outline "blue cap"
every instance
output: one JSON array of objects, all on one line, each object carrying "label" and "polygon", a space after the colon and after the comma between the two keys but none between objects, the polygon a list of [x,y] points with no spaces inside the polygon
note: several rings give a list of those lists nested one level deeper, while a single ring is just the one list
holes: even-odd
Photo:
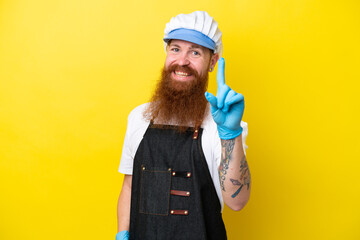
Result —
[{"label": "blue cap", "polygon": [[216,46],[215,42],[212,39],[200,32],[195,30],[182,28],[178,28],[171,31],[166,38],[162,39],[166,42],[167,42],[172,39],[182,40],[194,43],[205,47],[210,49],[214,51]]}]

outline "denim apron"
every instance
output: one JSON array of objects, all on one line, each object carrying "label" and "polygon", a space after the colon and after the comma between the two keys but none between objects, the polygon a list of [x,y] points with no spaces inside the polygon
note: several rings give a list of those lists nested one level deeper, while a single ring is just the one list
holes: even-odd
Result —
[{"label": "denim apron", "polygon": [[221,213],[221,206],[202,150],[201,141],[202,129],[195,129],[189,128],[185,133],[180,133],[170,126],[156,125],[151,123],[148,128],[139,146],[134,159],[132,182],[130,222],[130,240],[205,240],[211,239],[222,240],[227,239],[226,232]]}]

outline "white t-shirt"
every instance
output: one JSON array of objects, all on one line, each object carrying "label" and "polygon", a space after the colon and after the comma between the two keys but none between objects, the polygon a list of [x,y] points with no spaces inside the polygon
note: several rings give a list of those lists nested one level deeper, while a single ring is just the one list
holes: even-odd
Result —
[{"label": "white t-shirt", "polygon": [[[121,159],[119,168],[119,172],[128,175],[132,175],[133,169],[133,161],[139,145],[148,127],[150,122],[143,118],[143,111],[145,110],[148,103],[136,107],[128,116],[127,130],[125,136]],[[217,126],[212,117],[209,110],[207,115],[204,119],[201,127],[203,128],[202,141],[202,146],[205,158],[207,162],[209,170],[221,204],[221,209],[223,209],[223,200],[221,192],[218,170],[221,158],[221,142],[218,135]],[[243,149],[247,149],[245,142],[248,132],[247,123],[242,121],[241,126],[243,129],[242,135]]]}]

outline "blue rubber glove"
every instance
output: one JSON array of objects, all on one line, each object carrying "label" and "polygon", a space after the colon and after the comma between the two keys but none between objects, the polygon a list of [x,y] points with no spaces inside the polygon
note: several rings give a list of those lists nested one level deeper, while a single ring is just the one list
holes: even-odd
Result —
[{"label": "blue rubber glove", "polygon": [[118,232],[116,235],[116,240],[128,240],[129,238],[129,232],[125,230],[124,231]]},{"label": "blue rubber glove", "polygon": [[244,110],[244,96],[232,90],[229,86],[225,84],[225,77],[224,73],[225,65],[225,61],[223,57],[218,61],[217,82],[217,97],[210,93],[206,92],[205,95],[211,106],[211,113],[215,122],[216,122],[220,138],[226,140],[235,138],[241,134],[243,129],[240,125]]}]

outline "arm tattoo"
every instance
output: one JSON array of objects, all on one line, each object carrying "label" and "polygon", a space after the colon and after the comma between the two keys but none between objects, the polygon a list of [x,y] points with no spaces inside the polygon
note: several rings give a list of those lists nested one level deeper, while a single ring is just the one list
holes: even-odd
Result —
[{"label": "arm tattoo", "polygon": [[221,160],[219,169],[219,173],[220,185],[222,190],[225,191],[224,182],[226,178],[227,170],[229,168],[229,164],[231,159],[231,155],[235,144],[235,139],[225,140],[221,139],[222,151]]},{"label": "arm tattoo", "polygon": [[245,156],[245,154],[241,160],[240,171],[240,181],[235,179],[230,179],[233,185],[239,186],[239,189],[230,197],[234,198],[239,194],[243,186],[246,185],[248,190],[250,186],[251,178],[247,161]]}]

